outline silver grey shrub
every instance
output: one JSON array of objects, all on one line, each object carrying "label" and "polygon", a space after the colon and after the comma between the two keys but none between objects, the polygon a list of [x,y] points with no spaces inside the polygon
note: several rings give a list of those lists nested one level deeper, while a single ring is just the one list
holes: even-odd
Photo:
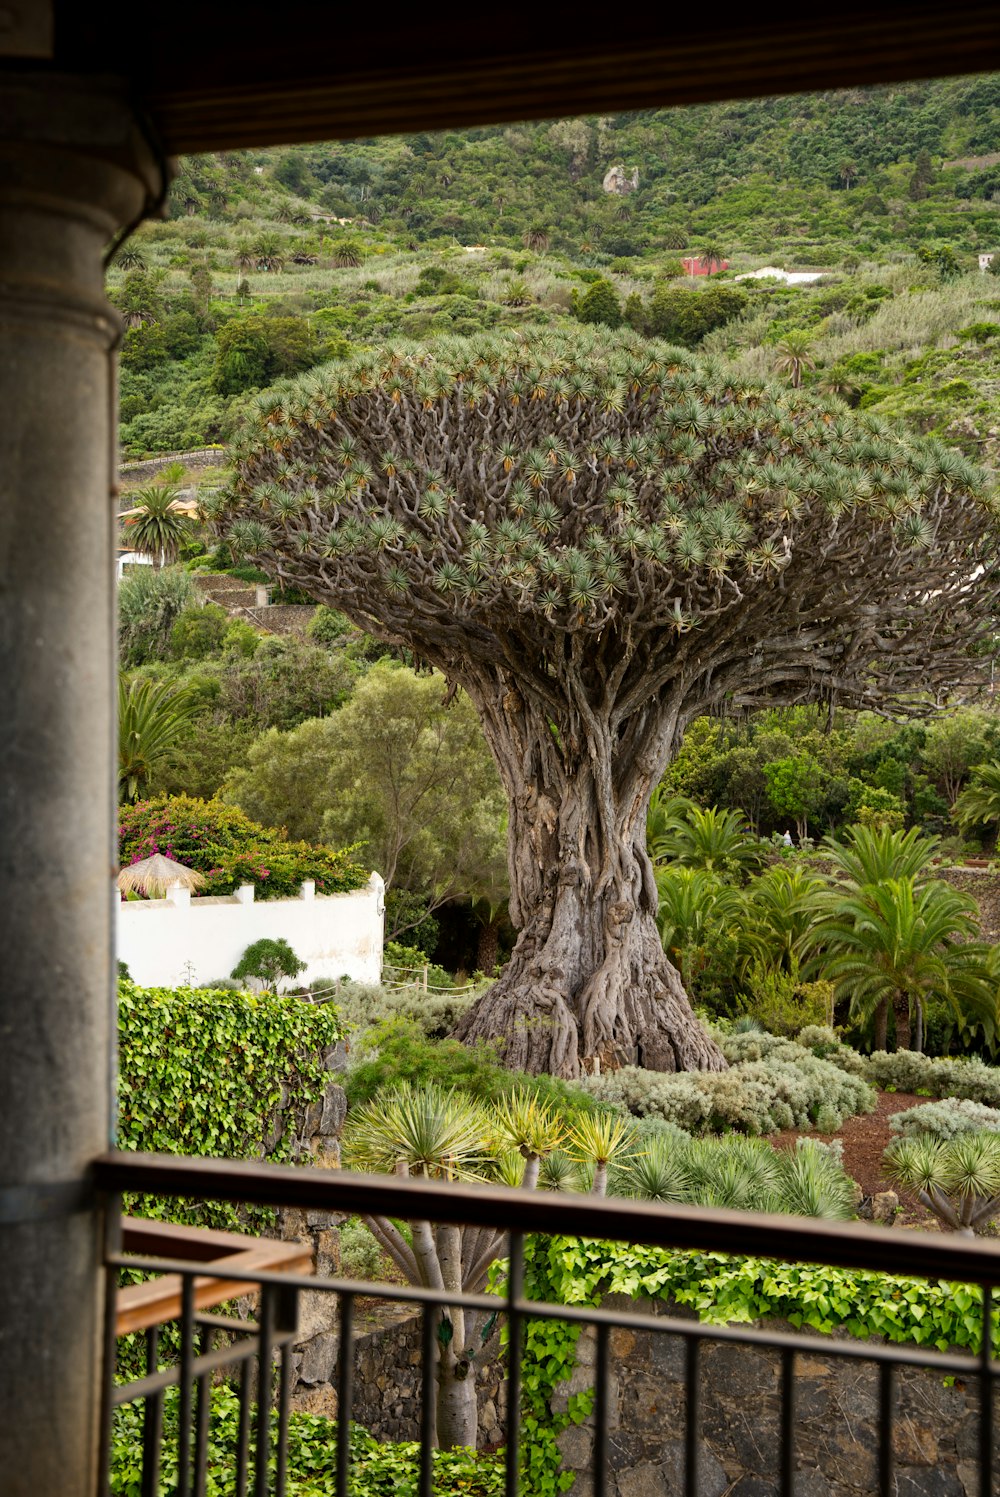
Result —
[{"label": "silver grey shrub", "polygon": [[898,1112],[889,1119],[889,1125],[895,1134],[905,1137],[929,1137],[944,1141],[950,1140],[961,1134],[981,1132],[1000,1132],[1000,1111],[975,1101],[950,1097]]},{"label": "silver grey shrub", "polygon": [[822,1132],[835,1132],[845,1117],[875,1110],[875,1091],[860,1077],[854,1076],[795,1042],[764,1033],[716,1036],[731,1066],[727,1072],[663,1074],[632,1067],[584,1080],[579,1084],[601,1100],[642,1117],[659,1116],[689,1134],[735,1131],[763,1135],[794,1128],[807,1129],[820,1124]]},{"label": "silver grey shrub", "polygon": [[464,1012],[477,997],[476,991],[449,993],[423,993],[417,988],[408,988],[398,991],[387,987],[343,981],[329,997],[356,1035],[381,1022],[401,1018],[415,1021],[429,1038],[442,1038],[451,1032]]},{"label": "silver grey shrub", "polygon": [[865,1059],[865,1071],[868,1079],[881,1088],[907,1092],[924,1091],[934,1096],[963,1098],[993,1107],[1000,1107],[1000,1068],[988,1066],[979,1059],[933,1058],[915,1052],[903,1050],[892,1053],[877,1051]]}]

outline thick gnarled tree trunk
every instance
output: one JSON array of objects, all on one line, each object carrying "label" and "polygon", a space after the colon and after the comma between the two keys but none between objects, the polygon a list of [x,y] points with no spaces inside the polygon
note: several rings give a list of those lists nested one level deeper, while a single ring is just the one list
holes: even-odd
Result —
[{"label": "thick gnarled tree trunk", "polygon": [[501,693],[469,685],[510,800],[509,853],[512,921],[520,933],[512,956],[499,980],[465,1017],[457,1032],[463,1040],[493,1042],[510,1068],[571,1078],[585,1071],[635,1064],[659,1071],[725,1069],[723,1056],[695,1017],[676,970],[664,954],[656,926],[657,892],[645,841],[646,811],[673,739],[672,725],[653,716],[616,735],[612,713],[582,712],[580,739],[556,729],[540,704],[532,708],[514,688]]}]

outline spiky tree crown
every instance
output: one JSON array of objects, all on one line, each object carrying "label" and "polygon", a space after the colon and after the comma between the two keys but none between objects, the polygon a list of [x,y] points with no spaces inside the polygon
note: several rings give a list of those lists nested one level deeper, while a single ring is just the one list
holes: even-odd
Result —
[{"label": "spiky tree crown", "polygon": [[850,412],[837,401],[751,382],[722,365],[636,336],[583,329],[395,347],[324,369],[262,395],[238,445],[235,484],[218,505],[215,522],[239,552],[256,557],[272,573],[336,604],[382,638],[403,639],[460,679],[466,662],[525,667],[542,690],[572,647],[605,657],[617,691],[641,700],[678,681],[699,709],[727,694],[745,702],[786,702],[819,695],[870,706],[925,699],[974,677],[969,648],[990,623],[997,594],[997,508],[982,472],[942,443],[904,435],[875,416]]}]

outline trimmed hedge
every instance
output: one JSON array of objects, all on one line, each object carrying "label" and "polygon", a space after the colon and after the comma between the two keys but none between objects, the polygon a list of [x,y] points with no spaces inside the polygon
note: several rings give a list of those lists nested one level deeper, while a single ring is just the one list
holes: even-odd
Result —
[{"label": "trimmed hedge", "polygon": [[[339,1015],[333,1007],[265,993],[207,989],[142,988],[125,979],[119,983],[119,1080],[118,1147],[128,1150],[245,1159],[268,1157],[274,1162],[292,1159],[292,1142],[308,1106],[321,1098],[328,1078],[324,1059],[343,1034]],[[142,1214],[236,1229],[240,1220],[234,1207],[224,1202],[190,1202],[179,1208],[177,1203],[144,1200]]]}]

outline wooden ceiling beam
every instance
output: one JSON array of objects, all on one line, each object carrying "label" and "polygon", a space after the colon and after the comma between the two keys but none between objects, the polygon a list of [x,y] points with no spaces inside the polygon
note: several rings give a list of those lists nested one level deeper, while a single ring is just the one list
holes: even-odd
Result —
[{"label": "wooden ceiling beam", "polygon": [[669,23],[635,16],[616,18],[585,4],[513,19],[496,11],[486,15],[444,1],[429,12],[383,6],[376,17],[306,0],[287,0],[279,7],[248,0],[236,11],[182,0],[143,12],[118,0],[87,8],[72,0],[56,0],[54,68],[75,71],[125,71],[132,94],[152,119],[168,151],[181,153],[600,113],[919,79],[1000,69],[1000,7],[973,0],[947,8],[923,3],[862,8],[857,2],[815,18],[778,3],[757,19],[728,24],[721,13],[702,6],[697,16],[671,14]]}]

